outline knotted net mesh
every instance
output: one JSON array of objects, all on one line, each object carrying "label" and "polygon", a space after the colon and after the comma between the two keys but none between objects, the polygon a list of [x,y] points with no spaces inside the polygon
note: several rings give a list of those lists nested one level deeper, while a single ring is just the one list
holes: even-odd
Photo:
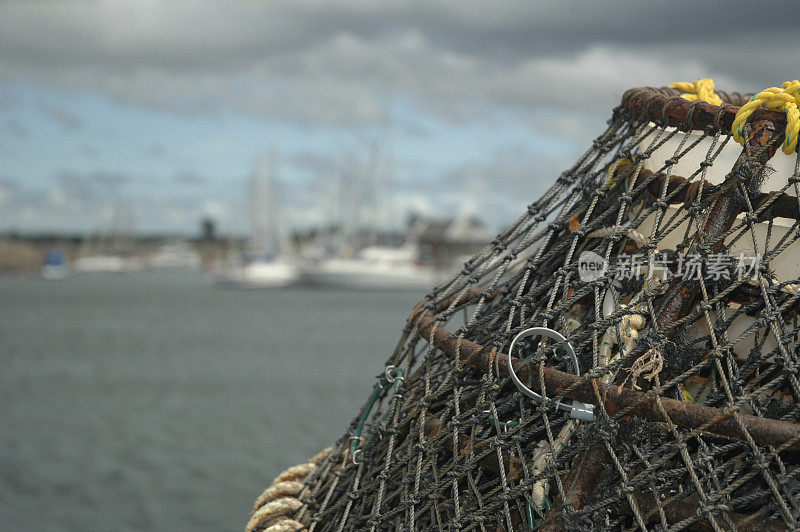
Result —
[{"label": "knotted net mesh", "polygon": [[[291,509],[257,513],[276,496],[261,496],[249,529],[370,530],[672,529],[709,530],[787,529],[797,527],[800,462],[799,300],[800,290],[800,212],[798,159],[775,152],[784,137],[783,113],[761,110],[747,120],[744,148],[731,140],[730,128],[738,108],[748,97],[720,92],[722,106],[684,100],[672,89],[628,90],[605,130],[571,168],[561,174],[549,190],[448,282],[431,291],[413,312],[368,401],[342,438],[294,478]],[[508,349],[515,336],[531,327],[545,327],[563,335],[576,354],[577,368],[564,342],[533,334],[515,342],[510,367],[542,400],[524,395],[509,377]],[[588,415],[571,417],[571,405],[583,406]]]}]

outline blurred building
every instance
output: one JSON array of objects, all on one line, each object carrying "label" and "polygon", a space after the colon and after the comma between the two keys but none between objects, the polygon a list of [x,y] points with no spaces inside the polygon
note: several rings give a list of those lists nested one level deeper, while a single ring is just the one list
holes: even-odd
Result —
[{"label": "blurred building", "polygon": [[420,261],[424,264],[433,266],[438,269],[450,270],[455,268],[484,247],[495,236],[478,217],[439,220],[416,217],[409,222],[409,239],[417,243]]}]

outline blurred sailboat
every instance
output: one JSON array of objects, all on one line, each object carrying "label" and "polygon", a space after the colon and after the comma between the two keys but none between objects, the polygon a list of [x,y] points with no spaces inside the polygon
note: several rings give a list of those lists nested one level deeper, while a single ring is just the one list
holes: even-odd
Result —
[{"label": "blurred sailboat", "polygon": [[[309,285],[347,289],[386,290],[427,290],[433,287],[441,275],[435,268],[420,264],[418,243],[411,237],[401,246],[378,245],[379,217],[387,214],[388,207],[380,208],[378,197],[380,191],[391,182],[389,154],[385,153],[383,157],[376,141],[372,147],[366,166],[362,171],[353,159],[347,163],[341,176],[340,209],[342,214],[340,234],[327,255],[308,262],[303,267],[303,281]],[[386,153],[390,149],[387,142]]]},{"label": "blurred sailboat", "polygon": [[158,270],[199,270],[201,267],[201,258],[197,251],[187,242],[176,240],[161,245],[151,257],[149,266]]},{"label": "blurred sailboat", "polygon": [[51,280],[58,280],[63,279],[69,274],[69,269],[66,263],[64,253],[61,249],[53,248],[47,251],[43,265],[41,270],[41,274],[44,279]]},{"label": "blurred sailboat", "polygon": [[[84,239],[78,251],[78,255],[74,261],[72,269],[74,273],[122,273],[138,271],[143,268],[142,262],[135,256],[132,243],[134,220],[133,205],[129,202],[117,200],[111,202],[110,207],[101,210],[99,228],[95,233]],[[103,229],[109,225],[110,229]]]},{"label": "blurred sailboat", "polygon": [[291,246],[288,235],[280,222],[280,216],[275,187],[276,156],[273,151],[266,161],[263,156],[256,159],[251,188],[251,213],[252,235],[246,252],[234,257],[218,276],[218,281],[223,284],[249,288],[267,288],[288,286],[297,282],[300,274]]},{"label": "blurred sailboat", "polygon": [[420,265],[416,259],[417,249],[415,245],[409,243],[400,247],[380,246],[370,246],[363,249],[353,258],[329,258],[307,266],[303,277],[309,284],[335,288],[373,290],[379,289],[390,290],[428,290],[437,282],[437,271],[432,267]]}]

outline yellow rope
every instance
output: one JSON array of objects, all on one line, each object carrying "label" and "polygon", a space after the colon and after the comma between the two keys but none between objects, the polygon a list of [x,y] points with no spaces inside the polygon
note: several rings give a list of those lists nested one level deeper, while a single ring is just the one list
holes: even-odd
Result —
[{"label": "yellow rope", "polygon": [[606,183],[609,187],[609,191],[616,187],[617,183],[614,181],[618,169],[623,166],[632,166],[636,162],[634,156],[628,158],[621,158],[612,163],[609,167],[607,171],[608,179]]},{"label": "yellow rope", "polygon": [[[787,118],[786,135],[782,150],[787,154],[791,154],[795,152],[800,134],[800,80],[786,81],[780,88],[772,87],[764,90],[757,94],[747,103],[740,108],[735,117],[732,127],[733,138],[740,144],[744,145],[744,139],[742,133],[745,122],[758,107],[763,105],[767,109],[782,111],[786,112]],[[682,97],[690,101],[699,100],[719,106],[723,103],[721,99],[714,91],[714,81],[709,78],[704,78],[691,82],[680,82],[672,83],[669,87],[682,91]]]},{"label": "yellow rope", "polygon": [[787,117],[786,136],[783,146],[784,153],[791,154],[795,152],[800,132],[800,111],[798,107],[800,103],[800,81],[795,80],[784,82],[781,88],[773,87],[763,90],[752,98],[748,103],[741,107],[736,116],[732,128],[733,137],[736,141],[743,145],[742,129],[748,117],[761,105],[768,109],[786,112]]},{"label": "yellow rope", "polygon": [[684,384],[681,384],[681,390],[683,395],[686,402],[694,403],[696,404],[695,400],[685,387]]},{"label": "yellow rope", "polygon": [[723,103],[721,98],[714,92],[715,85],[713,80],[709,78],[703,78],[692,82],[677,82],[670,85],[671,88],[677,89],[683,92],[682,96],[684,99],[692,101],[697,100],[705,101],[714,105],[720,105]]}]

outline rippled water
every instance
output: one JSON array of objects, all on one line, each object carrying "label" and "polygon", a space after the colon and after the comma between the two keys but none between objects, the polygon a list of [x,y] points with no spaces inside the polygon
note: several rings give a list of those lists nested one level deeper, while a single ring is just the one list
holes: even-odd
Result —
[{"label": "rippled water", "polygon": [[242,530],[254,499],[284,467],[303,461],[340,436],[363,403],[401,331],[405,319],[422,294],[304,290],[242,291],[216,289],[200,276],[171,274],[140,276],[83,276],[54,282],[22,278],[0,278],[0,527],[4,530],[179,530]]}]

